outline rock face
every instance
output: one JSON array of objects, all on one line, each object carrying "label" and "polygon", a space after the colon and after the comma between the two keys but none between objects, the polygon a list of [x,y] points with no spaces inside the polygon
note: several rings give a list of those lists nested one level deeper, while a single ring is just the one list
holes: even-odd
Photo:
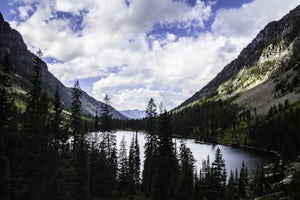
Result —
[{"label": "rock face", "polygon": [[[266,74],[269,75],[275,73],[274,71],[278,71],[278,68],[285,67],[288,65],[292,65],[296,58],[299,58],[299,47],[300,25],[300,6],[298,6],[288,14],[278,21],[269,23],[256,37],[247,47],[243,49],[237,59],[234,60],[226,66],[224,68],[220,73],[203,88],[181,104],[178,108],[185,106],[197,100],[216,95],[220,95],[220,88],[222,85],[230,80],[234,81],[235,76],[242,73],[241,70],[250,71],[252,67],[257,67],[260,69],[267,68],[263,65],[269,65],[273,62],[276,66],[271,69],[265,69]],[[265,76],[265,80],[260,82],[268,81],[269,78]],[[234,90],[237,88],[230,88]],[[232,87],[230,86],[228,83],[228,87]]]},{"label": "rock face", "polygon": [[[31,87],[30,82],[31,77],[32,79],[34,61],[36,60],[36,56],[28,50],[24,42],[20,33],[10,27],[8,23],[4,21],[2,14],[0,12],[0,61],[1,63],[6,56],[9,62],[12,66],[12,70],[14,74],[13,81],[14,85],[22,90],[29,91]],[[42,81],[43,79],[42,87],[48,94],[51,98],[55,91],[58,86],[64,106],[68,110],[70,110],[72,100],[71,95],[72,89],[64,86],[53,74],[49,72],[46,64],[42,60],[40,65],[42,69]],[[83,113],[91,115],[95,115],[97,109],[101,108],[103,104],[102,102],[98,101],[83,91],[82,99],[82,107]],[[112,107],[112,113],[114,118],[123,119],[127,118]]]}]

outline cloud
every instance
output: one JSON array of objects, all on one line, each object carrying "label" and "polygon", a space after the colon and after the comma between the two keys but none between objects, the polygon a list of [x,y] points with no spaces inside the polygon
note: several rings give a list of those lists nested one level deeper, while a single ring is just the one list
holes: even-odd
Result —
[{"label": "cloud", "polygon": [[245,4],[239,9],[222,9],[217,12],[216,18],[212,26],[213,32],[224,35],[232,37],[242,37],[240,36],[249,37],[253,37],[270,22],[273,21],[278,20],[286,14],[292,9],[299,5],[300,1],[298,0],[291,0],[287,1],[277,0],[254,0],[253,2]]},{"label": "cloud", "polygon": [[[113,105],[118,109],[144,109],[147,103],[152,96],[158,105],[161,101],[170,109],[178,105],[183,101],[201,88],[208,82],[228,63],[235,58],[245,45],[250,42],[258,31],[270,21],[278,19],[294,7],[299,0],[284,1],[276,0],[256,0],[237,9],[225,9],[217,11],[211,30],[205,28],[205,22],[211,19],[214,14],[212,10],[214,3],[206,3],[198,0],[193,7],[181,1],[163,0],[131,0],[129,4],[122,0],[80,0],[75,3],[71,0],[46,0],[39,2],[31,0],[23,0],[22,6],[31,6],[35,3],[35,11],[28,9],[19,8],[14,9],[25,21],[13,21],[13,26],[20,31],[30,48],[41,48],[45,56],[56,59],[61,62],[48,63],[49,70],[66,84],[69,80],[102,77],[93,84],[91,94],[99,100],[102,100],[105,93],[111,96]],[[157,38],[150,34],[158,24],[164,25],[173,24],[182,27],[186,31],[194,27],[201,31],[191,37],[169,32],[159,32],[163,37]],[[74,22],[74,17],[80,20]]]}]

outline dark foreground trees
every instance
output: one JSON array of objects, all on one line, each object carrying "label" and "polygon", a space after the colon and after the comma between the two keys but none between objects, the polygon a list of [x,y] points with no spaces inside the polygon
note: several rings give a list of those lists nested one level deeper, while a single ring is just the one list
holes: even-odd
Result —
[{"label": "dark foreground trees", "polygon": [[[81,112],[81,89],[78,81],[76,81],[72,90],[72,106],[70,115],[64,112],[58,88],[51,99],[42,91],[42,71],[39,58],[36,59],[32,81],[32,87],[27,97],[25,113],[20,113],[15,107],[9,70],[10,64],[7,58],[0,65],[6,70],[0,70],[0,112],[0,194],[1,200],[75,200],[146,199],[161,200],[232,199],[247,198],[249,186],[247,173],[247,169],[244,165],[240,172],[233,173],[226,179],[226,165],[219,148],[212,163],[209,159],[204,162],[203,167],[198,173],[194,166],[195,161],[189,148],[182,142],[179,148],[174,144],[172,137],[173,131],[180,127],[173,127],[174,123],[169,113],[161,109],[159,115],[153,99],[148,102],[147,109],[146,127],[147,135],[145,147],[145,157],[143,169],[140,157],[140,150],[137,133],[133,135],[129,149],[123,140],[118,150],[116,146],[116,141],[109,97],[105,97],[103,105],[95,121],[95,130],[99,128],[102,132],[88,133]],[[221,126],[225,129],[234,127],[235,122],[228,124],[225,117],[234,117],[223,113],[226,109],[234,113],[235,107],[229,104],[223,105],[220,101],[216,104],[224,111],[218,111],[208,104],[206,112],[212,116],[220,114],[223,118],[213,122],[207,119],[208,126],[203,126],[203,133],[209,138],[223,132],[217,127]],[[280,116],[275,114],[274,108],[270,114],[271,118],[266,123],[258,122],[256,128],[250,131],[262,133],[263,129],[268,130],[268,134],[273,130],[271,124],[281,123],[283,115],[295,123],[299,118],[299,109],[292,109],[290,114],[286,113]],[[268,183],[261,171],[255,182],[253,192],[260,195],[265,193]],[[296,190],[297,184],[297,178],[291,188],[293,195],[299,196]],[[247,112],[241,118],[249,118]],[[295,142],[291,144],[294,148],[299,143]],[[213,108],[214,112],[209,112],[208,107]]]}]

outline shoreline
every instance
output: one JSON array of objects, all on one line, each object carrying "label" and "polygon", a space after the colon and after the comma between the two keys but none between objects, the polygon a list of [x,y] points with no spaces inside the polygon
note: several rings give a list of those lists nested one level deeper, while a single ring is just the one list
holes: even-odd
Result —
[{"label": "shoreline", "polygon": [[[197,137],[189,136],[184,137],[179,135],[173,134],[172,137],[176,139],[190,139],[194,140],[194,142],[198,144],[213,145],[221,145],[233,147],[248,149],[270,153],[274,155],[275,155],[278,160],[282,160],[283,159],[281,155],[281,154],[274,150],[266,149],[249,145],[231,144],[221,143],[215,142],[209,142],[205,141],[197,140]],[[145,133],[145,130],[130,130],[126,129],[128,130],[123,130],[123,131],[132,131],[137,132],[141,132]],[[117,131],[122,131],[121,129]],[[292,160],[291,162],[293,162]]]}]

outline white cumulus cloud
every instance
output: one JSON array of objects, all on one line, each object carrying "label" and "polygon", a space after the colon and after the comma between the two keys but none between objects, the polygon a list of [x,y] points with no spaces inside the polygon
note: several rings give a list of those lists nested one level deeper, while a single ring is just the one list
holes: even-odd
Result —
[{"label": "white cumulus cloud", "polygon": [[[176,106],[199,90],[215,76],[225,65],[238,56],[239,53],[268,22],[279,19],[290,10],[300,3],[300,0],[255,0],[239,8],[219,10],[213,14],[212,7],[216,3],[207,3],[197,0],[194,8],[180,1],[164,0],[131,0],[129,5],[123,0],[79,0],[75,2],[71,0],[45,0],[41,1],[27,0],[16,0],[23,2],[24,6],[15,9],[22,21],[15,21],[11,23],[23,36],[25,41],[29,47],[41,48],[45,57],[52,57],[60,62],[48,63],[50,71],[64,82],[76,79],[103,77],[95,82],[90,93],[100,101],[107,92],[111,97],[113,106],[120,110],[127,109],[144,109],[149,99],[153,97],[157,103],[162,102],[170,109]],[[158,39],[148,35],[155,25],[169,23],[175,24],[179,26],[183,24],[188,28],[195,25],[201,31],[194,37],[182,37],[170,32],[161,33],[165,36]],[[207,20],[211,20],[213,15],[215,17],[211,28],[203,26]],[[36,10],[31,9],[34,3]],[[73,17],[64,16],[67,13]]]}]

